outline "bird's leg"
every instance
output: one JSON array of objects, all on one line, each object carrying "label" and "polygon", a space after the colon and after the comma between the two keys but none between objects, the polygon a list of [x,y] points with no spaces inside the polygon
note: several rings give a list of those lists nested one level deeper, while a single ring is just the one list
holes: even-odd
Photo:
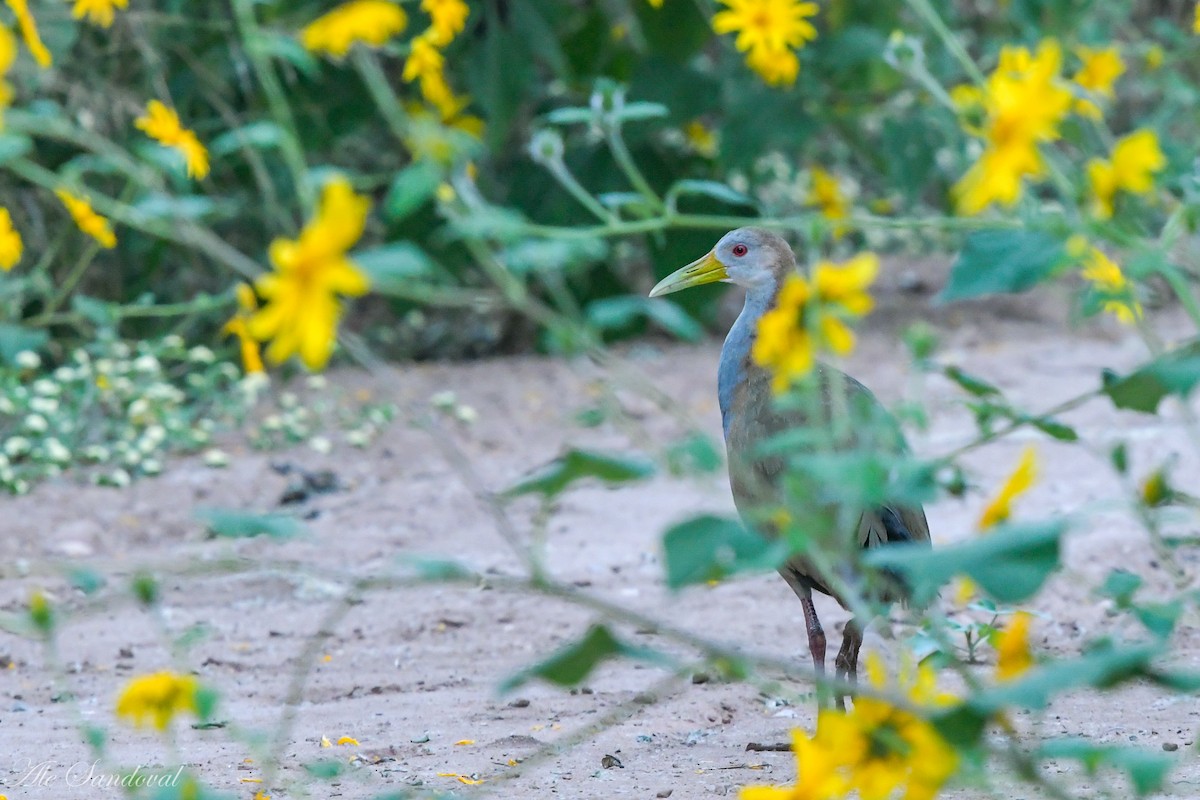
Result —
[{"label": "bird's leg", "polygon": [[825,670],[826,638],[815,609],[811,595],[801,598],[802,606],[805,618],[810,651],[813,661],[815,670],[819,677],[823,675]]},{"label": "bird's leg", "polygon": [[[824,632],[817,615],[810,592],[800,597],[805,619],[810,652],[818,681],[824,677],[825,671],[826,639]],[[817,690],[819,704],[824,692],[819,684]]]},{"label": "bird's leg", "polygon": [[[863,632],[861,627],[855,619],[851,619],[845,625],[842,644],[835,661],[835,677],[839,682],[856,683],[857,679],[857,670],[859,655],[863,639]],[[845,700],[849,693],[845,688],[840,687],[835,690],[836,705],[840,710],[845,710]]]}]

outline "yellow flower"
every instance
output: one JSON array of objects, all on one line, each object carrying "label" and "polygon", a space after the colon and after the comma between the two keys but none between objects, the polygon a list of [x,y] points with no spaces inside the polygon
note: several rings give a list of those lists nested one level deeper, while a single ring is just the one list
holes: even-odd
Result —
[{"label": "yellow flower", "polygon": [[48,68],[52,63],[52,58],[40,37],[35,21],[28,8],[27,0],[5,0],[15,17],[24,42],[38,65],[43,68]]},{"label": "yellow flower", "polygon": [[1193,33],[1200,35],[1200,2],[1197,2],[1194,12],[1193,29],[1192,27]]},{"label": "yellow flower", "polygon": [[369,208],[369,200],[354,193],[348,181],[339,177],[325,186],[315,217],[305,226],[297,240],[277,239],[270,245],[269,256],[275,271],[257,279],[257,293],[266,299],[266,305],[248,319],[249,334],[259,341],[270,341],[266,357],[277,365],[297,353],[310,369],[320,369],[327,363],[334,346],[337,326],[343,311],[339,295],[358,296],[368,291],[368,279],[345,254],[362,237]]},{"label": "yellow flower", "polygon": [[693,151],[706,158],[713,158],[717,155],[719,147],[719,140],[717,134],[700,120],[692,120],[685,125],[683,131],[685,139]]},{"label": "yellow flower", "polygon": [[807,18],[814,16],[818,11],[817,3],[794,0],[719,0],[727,8],[718,12],[712,19],[713,30],[718,34],[736,33],[735,46],[739,51],[746,52],[763,50],[776,52],[800,47],[817,37],[817,31]]},{"label": "yellow flower", "polygon": [[797,274],[788,277],[777,296],[775,307],[763,314],[759,321],[752,350],[753,362],[771,371],[773,392],[782,393],[795,381],[804,377],[812,370],[815,360],[815,345],[807,320],[807,309],[812,293],[811,287],[805,278]]},{"label": "yellow flower", "polygon": [[14,94],[11,86],[4,80],[4,76],[15,61],[17,53],[17,40],[5,25],[0,25],[0,132],[4,128],[3,122],[4,110],[11,102]]},{"label": "yellow flower", "polygon": [[422,0],[420,7],[431,17],[431,37],[437,46],[444,47],[450,43],[464,28],[470,9],[463,0]]},{"label": "yellow flower", "polygon": [[662,7],[664,0],[648,0],[648,4],[652,7],[657,9]]},{"label": "yellow flower", "polygon": [[1103,297],[1103,310],[1114,315],[1122,323],[1131,324],[1142,316],[1142,308],[1133,296],[1133,287],[1118,265],[1099,249],[1092,247],[1087,254],[1082,274]]},{"label": "yellow flower", "polygon": [[468,103],[469,99],[456,96],[447,82],[444,72],[444,56],[438,48],[433,28],[412,39],[410,53],[406,60],[402,74],[402,79],[407,82],[419,81],[421,92],[424,98],[439,111],[443,121],[448,123],[456,117]]},{"label": "yellow flower", "polygon": [[90,22],[105,28],[111,27],[114,17],[114,8],[126,9],[129,0],[74,0],[73,15],[74,19],[81,19],[86,15]]},{"label": "yellow flower", "polygon": [[812,371],[818,350],[844,356],[854,348],[855,338],[845,320],[862,316],[871,310],[873,302],[865,290],[873,281],[878,270],[878,258],[866,252],[840,265],[821,261],[815,269],[812,284],[798,274],[789,276],[777,295],[775,306],[760,317],[751,354],[754,362],[772,372],[772,388],[777,394],[786,391],[790,385]]},{"label": "yellow flower", "polygon": [[843,193],[837,180],[832,174],[820,167],[814,167],[811,171],[811,185],[807,200],[808,204],[818,207],[823,217],[835,223],[833,230],[835,238],[844,234],[848,227],[845,222],[849,215],[849,202]]},{"label": "yellow flower", "polygon": [[1162,67],[1165,59],[1165,52],[1160,45],[1154,44],[1149,47],[1146,52],[1144,57],[1147,70],[1154,71]]},{"label": "yellow flower", "polygon": [[1037,478],[1038,470],[1037,452],[1034,447],[1028,445],[1023,452],[1018,465],[1008,478],[996,496],[986,507],[977,525],[981,530],[985,530],[1007,520],[1011,514],[1011,507],[1014,500],[1029,490]]},{"label": "yellow flower", "polygon": [[353,746],[359,746],[359,742],[355,738],[348,736],[342,736],[337,740],[337,744],[340,746],[348,745]]},{"label": "yellow flower", "polygon": [[257,309],[257,300],[253,290],[248,284],[241,283],[235,288],[239,309],[234,317],[227,322],[221,331],[227,335],[235,335],[239,340],[244,371],[246,375],[265,373],[258,341],[250,335],[248,323],[251,316]]},{"label": "yellow flower", "polygon": [[66,208],[80,230],[90,236],[103,247],[110,249],[116,246],[117,241],[109,220],[94,211],[89,200],[82,196],[76,195],[65,189],[58,189],[55,193]]},{"label": "yellow flower", "polygon": [[185,712],[198,713],[197,694],[199,687],[197,680],[191,676],[165,671],[133,678],[126,686],[117,701],[116,712],[118,716],[128,718],[136,727],[141,727],[148,721],[161,731],[167,728],[176,714]]},{"label": "yellow flower", "polygon": [[1075,50],[1082,63],[1073,79],[1076,84],[1090,92],[1106,97],[1113,97],[1113,85],[1118,77],[1125,72],[1125,65],[1116,46],[1095,49],[1081,46]]},{"label": "yellow flower", "polygon": [[9,271],[20,261],[23,253],[23,244],[22,239],[12,222],[11,216],[7,208],[0,206],[0,270]]},{"label": "yellow flower", "polygon": [[1142,129],[1119,139],[1115,146],[1110,160],[1092,159],[1087,165],[1087,173],[1093,201],[1092,213],[1100,219],[1110,219],[1114,210],[1115,193],[1122,190],[1136,194],[1147,194],[1153,187],[1153,174],[1166,167],[1166,159],[1160,148],[1156,134],[1152,130]]},{"label": "yellow flower", "polygon": [[759,75],[768,86],[786,86],[794,84],[799,72],[799,59],[792,50],[785,49],[777,50],[762,48],[757,48],[752,50],[747,54],[746,61],[747,66]]},{"label": "yellow flower", "polygon": [[961,106],[977,104],[983,121],[977,126],[972,118],[964,120],[964,128],[985,139],[985,149],[980,158],[952,189],[959,213],[974,215],[996,202],[1011,206],[1019,199],[1025,177],[1040,177],[1045,170],[1037,145],[1059,138],[1058,126],[1070,109],[1073,96],[1060,82],[1061,50],[1054,38],[1041,43],[1035,56],[1024,47],[1007,47],[1002,50],[998,64],[981,92],[956,92],[953,96]]},{"label": "yellow flower", "polygon": [[402,8],[385,0],[351,0],[316,19],[301,31],[301,43],[309,51],[328,55],[339,59],[344,57],[356,43],[378,48],[387,42],[390,38],[403,31],[407,24],[407,18]]},{"label": "yellow flower", "polygon": [[151,100],[147,106],[145,115],[134,121],[136,127],[161,144],[176,150],[184,157],[188,176],[202,179],[209,173],[209,162],[207,150],[192,130],[182,126],[177,113],[158,100]]},{"label": "yellow flower", "polygon": [[818,296],[822,303],[840,305],[851,316],[861,316],[869,313],[873,306],[873,300],[866,291],[873,282],[879,270],[879,259],[874,253],[862,253],[839,265],[823,261],[819,263],[814,273],[814,282]]},{"label": "yellow flower", "polygon": [[[930,723],[917,714],[880,699],[860,696],[850,712],[828,709],[820,711],[815,739],[820,746],[833,757],[846,780],[846,793],[856,790],[861,800],[883,800],[903,786],[905,799],[932,800],[958,768],[958,754]],[[927,667],[913,670],[910,665],[902,675],[896,688],[917,707],[932,708],[947,705],[955,700],[951,695],[938,691],[933,670]],[[887,687],[882,662],[874,655],[868,658],[867,667],[872,685],[881,691]]]},{"label": "yellow flower", "polygon": [[712,19],[712,27],[717,34],[736,33],[735,47],[746,54],[746,65],[759,74],[769,86],[793,85],[799,72],[799,61],[794,51],[817,37],[817,29],[807,20],[819,11],[816,3],[797,0],[719,0],[726,8],[718,12]]},{"label": "yellow flower", "polygon": [[802,730],[795,728],[792,732],[792,750],[796,757],[797,775],[795,784],[791,786],[753,786],[740,788],[738,796],[739,800],[825,800],[843,795],[846,790],[845,780],[837,771],[837,754],[830,752],[819,744],[815,737],[810,737]]},{"label": "yellow flower", "polygon": [[1009,625],[996,636],[994,643],[997,654],[996,676],[999,681],[1007,681],[1018,677],[1027,671],[1034,663],[1029,641],[1029,632],[1032,616],[1026,612],[1022,611],[1014,615]]}]

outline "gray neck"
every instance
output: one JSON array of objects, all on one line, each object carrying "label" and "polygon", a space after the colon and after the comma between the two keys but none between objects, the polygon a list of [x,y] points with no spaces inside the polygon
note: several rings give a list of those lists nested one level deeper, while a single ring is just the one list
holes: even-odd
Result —
[{"label": "gray neck", "polygon": [[718,370],[718,396],[724,432],[728,437],[731,421],[731,410],[735,388],[746,379],[746,372],[750,365],[750,353],[759,320],[772,304],[778,289],[773,280],[750,288],[747,293],[743,309],[727,335],[722,350]]}]

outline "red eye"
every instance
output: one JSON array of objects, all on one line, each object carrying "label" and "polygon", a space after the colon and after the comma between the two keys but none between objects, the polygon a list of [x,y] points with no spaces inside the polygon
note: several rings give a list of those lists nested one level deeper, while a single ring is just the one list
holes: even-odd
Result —
[{"label": "red eye", "polygon": [[747,245],[740,244],[735,244],[732,248],[732,252],[734,256],[741,257],[746,255],[748,251]]}]

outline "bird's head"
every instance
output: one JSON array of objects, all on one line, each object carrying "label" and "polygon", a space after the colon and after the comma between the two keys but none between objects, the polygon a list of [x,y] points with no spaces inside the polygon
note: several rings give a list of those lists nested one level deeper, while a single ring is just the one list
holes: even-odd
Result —
[{"label": "bird's head", "polygon": [[736,284],[750,290],[780,287],[784,276],[796,268],[795,257],[790,247],[778,234],[761,228],[745,227],[730,232],[721,238],[713,249],[700,258],[667,276],[652,289],[648,296],[656,297],[696,286],[718,281]]}]

